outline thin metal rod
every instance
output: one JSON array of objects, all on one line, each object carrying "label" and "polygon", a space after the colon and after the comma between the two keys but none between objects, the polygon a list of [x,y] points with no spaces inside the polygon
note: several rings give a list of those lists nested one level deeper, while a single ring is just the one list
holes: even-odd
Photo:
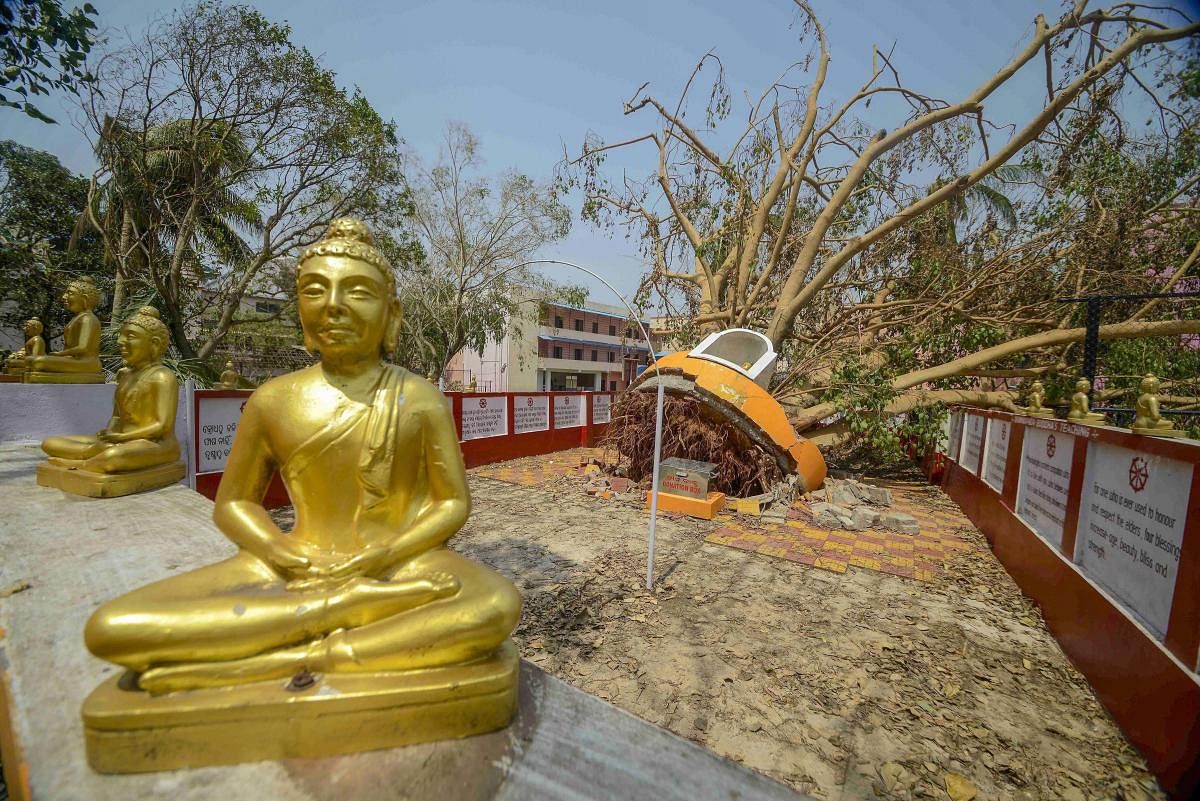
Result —
[{"label": "thin metal rod", "polygon": [[657,388],[654,458],[650,496],[651,501],[649,533],[646,584],[647,590],[652,590],[654,582],[654,567],[659,478],[660,474],[660,461],[664,407],[664,396],[665,386],[660,378]]},{"label": "thin metal rod", "polygon": [[[653,589],[654,567],[654,557],[657,515],[657,492],[661,454],[661,435],[664,413],[664,385],[659,381],[658,388],[652,484],[650,492],[651,503],[648,536],[647,575],[647,590]],[[556,259],[535,259],[516,265],[512,269],[538,264],[555,264],[568,266],[579,270],[601,282],[624,304],[636,322],[648,348],[650,358],[657,368],[657,358],[653,344],[643,323],[641,317],[617,290],[603,278],[591,270],[574,263]]]}]

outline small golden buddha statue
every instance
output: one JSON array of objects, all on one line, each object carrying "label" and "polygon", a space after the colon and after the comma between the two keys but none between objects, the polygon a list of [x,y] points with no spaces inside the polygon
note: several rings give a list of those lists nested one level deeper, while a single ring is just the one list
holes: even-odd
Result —
[{"label": "small golden buddha statue", "polygon": [[1147,374],[1140,384],[1140,394],[1136,402],[1134,420],[1132,426],[1133,433],[1138,434],[1163,437],[1185,437],[1185,432],[1175,428],[1173,423],[1163,418],[1160,412],[1158,395],[1160,386],[1160,380],[1152,374]]},{"label": "small golden buddha statue", "polygon": [[178,384],[175,374],[160,362],[169,342],[168,332],[154,307],[143,307],[126,320],[119,334],[118,343],[125,366],[118,371],[112,416],[105,428],[93,436],[79,435],[49,437],[40,444],[50,459],[38,467],[38,484],[92,497],[114,497],[170,485],[181,480],[186,472],[174,430],[178,396]]},{"label": "small golden buddha statue", "polygon": [[1089,393],[1091,389],[1091,382],[1086,378],[1080,378],[1075,384],[1075,392],[1072,396],[1070,410],[1068,414],[1068,419],[1074,422],[1089,425],[1102,425],[1106,423],[1105,414],[1089,411]]},{"label": "small golden buddha statue", "polygon": [[475,393],[478,391],[477,388],[478,387],[476,378],[472,377],[466,392]]},{"label": "small golden buddha statue", "polygon": [[[449,406],[433,385],[382,358],[397,342],[401,313],[392,270],[360,221],[339,218],[301,257],[297,269],[298,309],[307,349],[320,355],[319,364],[264,382],[245,404],[214,507],[214,522],[241,550],[223,562],[159,581],[102,605],[86,625],[85,640],[92,653],[131,671],[98,687],[82,709],[91,761],[100,771],[121,772],[357,751],[486,732],[507,725],[515,711],[518,662],[510,636],[519,618],[520,598],[511,581],[445,547],[469,516],[470,500],[463,460]],[[277,527],[261,502],[277,470],[295,505],[296,523],[289,533]],[[171,725],[152,725],[160,713]]]},{"label": "small golden buddha statue", "polygon": [[1028,399],[1029,403],[1025,410],[1025,415],[1036,417],[1054,417],[1053,410],[1045,408],[1043,405],[1045,395],[1044,384],[1040,381],[1034,381],[1030,390]]},{"label": "small golden buddha statue", "polygon": [[91,279],[85,276],[70,283],[62,297],[63,302],[75,315],[63,332],[64,350],[27,359],[25,381],[29,383],[104,383],[106,379],[99,358],[101,324],[93,310],[100,300],[100,292]]},{"label": "small golden buddha statue", "polygon": [[27,339],[23,347],[10,355],[5,361],[5,374],[15,376],[23,376],[30,359],[44,355],[46,351],[46,343],[42,336],[43,326],[40,320],[35,317],[30,319],[25,323],[24,332]]},{"label": "small golden buddha statue", "polygon": [[236,389],[238,388],[241,377],[235,369],[232,361],[227,361],[218,381],[213,388],[218,389]]}]

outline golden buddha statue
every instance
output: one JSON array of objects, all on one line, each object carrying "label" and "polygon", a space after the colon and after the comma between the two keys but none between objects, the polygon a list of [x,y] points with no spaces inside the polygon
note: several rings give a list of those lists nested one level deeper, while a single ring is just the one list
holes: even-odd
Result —
[{"label": "golden buddha statue", "polygon": [[64,346],[62,351],[29,358],[26,363],[26,383],[104,383],[106,379],[99,358],[101,324],[93,310],[100,300],[100,292],[90,278],[85,276],[70,283],[62,297],[63,302],[75,315],[63,332]]},{"label": "golden buddha statue", "polygon": [[10,355],[5,361],[5,374],[13,376],[23,376],[30,359],[44,355],[46,351],[46,344],[42,336],[43,326],[40,320],[35,317],[30,319],[25,323],[24,332],[27,339],[23,347]]},{"label": "golden buddha statue", "polygon": [[1072,396],[1070,410],[1068,414],[1068,419],[1074,422],[1089,425],[1102,425],[1106,423],[1105,414],[1089,411],[1089,393],[1091,389],[1091,382],[1086,378],[1080,378],[1075,384],[1075,392]]},{"label": "golden buddha statue", "polygon": [[1029,403],[1025,410],[1025,414],[1029,416],[1040,417],[1054,417],[1053,410],[1044,407],[1043,404],[1045,393],[1044,384],[1040,381],[1034,381],[1030,390],[1028,399]]},{"label": "golden buddha statue", "polygon": [[478,389],[477,379],[473,376],[466,391],[472,393],[477,393]]},{"label": "golden buddha statue", "polygon": [[214,385],[213,389],[237,389],[241,378],[235,369],[232,361],[226,361],[225,368],[219,378],[218,382]]},{"label": "golden buddha statue", "polygon": [[1147,374],[1140,384],[1140,394],[1136,402],[1134,420],[1132,426],[1133,433],[1161,437],[1185,437],[1185,432],[1175,428],[1173,423],[1163,418],[1160,412],[1158,394],[1161,381],[1152,374]]},{"label": "golden buddha statue", "polygon": [[[85,640],[91,652],[132,672],[98,687],[82,710],[93,767],[115,772],[350,752],[479,733],[505,727],[515,713],[518,660],[510,636],[520,616],[520,597],[510,580],[444,547],[469,517],[470,500],[463,460],[449,406],[433,385],[382,358],[396,344],[401,316],[392,270],[360,221],[339,218],[301,257],[297,268],[298,306],[306,347],[320,356],[319,364],[265,382],[246,402],[215,502],[214,521],[240,552],[221,562],[135,590],[100,607],[86,625]],[[261,503],[277,469],[295,505],[296,522],[291,532],[280,531]],[[171,722],[165,729],[152,724],[160,715]],[[187,745],[172,751],[163,740]],[[110,744],[119,733],[125,746]]]},{"label": "golden buddha statue", "polygon": [[160,362],[169,342],[168,330],[153,307],[143,307],[126,320],[119,334],[118,342],[125,366],[118,371],[112,416],[105,428],[95,435],[52,436],[40,444],[50,458],[38,468],[38,484],[92,497],[115,497],[180,482],[186,472],[174,430],[178,396],[178,384],[175,374]]}]

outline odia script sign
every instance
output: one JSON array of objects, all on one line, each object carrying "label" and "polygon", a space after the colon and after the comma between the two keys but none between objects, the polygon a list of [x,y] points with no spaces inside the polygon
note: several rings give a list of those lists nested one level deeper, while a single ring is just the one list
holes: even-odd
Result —
[{"label": "odia script sign", "polygon": [[503,436],[507,434],[507,398],[503,396],[462,395],[462,440],[466,441],[488,437]]}]

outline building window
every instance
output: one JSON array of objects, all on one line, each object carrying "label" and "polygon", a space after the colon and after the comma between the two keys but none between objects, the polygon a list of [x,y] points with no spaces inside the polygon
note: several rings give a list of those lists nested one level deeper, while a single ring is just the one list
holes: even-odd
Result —
[{"label": "building window", "polygon": [[598,361],[598,356],[597,351],[593,349],[592,351],[591,349],[591,361],[596,362],[594,361]]},{"label": "building window", "polygon": [[611,336],[616,336],[616,325],[608,325],[608,334]]},{"label": "building window", "polygon": [[583,353],[582,349],[576,348],[574,351],[574,360],[583,360]]},{"label": "building window", "polygon": [[609,350],[608,355],[608,362],[613,363],[611,362],[615,362],[615,356],[616,356],[615,352]]},{"label": "building window", "polygon": [[560,359],[562,358],[562,350],[563,350],[561,346],[554,346],[553,349],[553,358]]},{"label": "building window", "polygon": [[611,391],[616,391],[617,387],[617,381],[615,380],[610,380],[609,385],[610,392]]},{"label": "building window", "polygon": [[554,318],[554,326],[557,328],[563,328],[563,317],[556,315]]},{"label": "building window", "polygon": [[583,332],[583,321],[581,318],[574,321],[574,327],[576,331]]},{"label": "building window", "polygon": [[597,334],[599,329],[599,325],[598,322],[593,322],[592,325],[592,332],[593,334]]}]

